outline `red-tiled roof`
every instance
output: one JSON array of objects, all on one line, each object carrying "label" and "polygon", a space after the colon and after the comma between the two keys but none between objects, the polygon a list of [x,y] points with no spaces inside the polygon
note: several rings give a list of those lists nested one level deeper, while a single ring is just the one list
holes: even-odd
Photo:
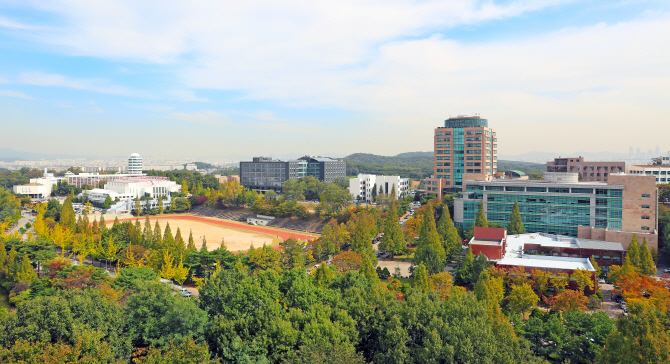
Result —
[{"label": "red-tiled roof", "polygon": [[505,228],[491,228],[475,227],[473,235],[475,239],[482,240],[493,240],[500,241],[504,239],[505,235]]}]

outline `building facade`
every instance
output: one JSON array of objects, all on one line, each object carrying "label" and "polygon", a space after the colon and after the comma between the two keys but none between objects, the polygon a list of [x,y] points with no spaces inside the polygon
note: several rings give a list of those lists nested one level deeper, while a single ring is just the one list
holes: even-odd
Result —
[{"label": "building facade", "polygon": [[135,153],[134,153],[132,154],[131,154],[128,160],[128,164],[127,173],[129,174],[136,175],[140,175],[142,174],[143,166],[142,158],[139,154]]},{"label": "building facade", "polygon": [[355,178],[351,178],[349,181],[349,192],[353,195],[354,199],[366,202],[372,202],[372,189],[376,189],[378,194],[380,186],[384,194],[390,194],[395,188],[396,199],[400,199],[408,195],[409,189],[409,178],[401,178],[398,176],[392,176],[372,175],[360,174]]},{"label": "building facade", "polygon": [[525,229],[530,233],[538,232],[554,235],[563,235],[588,239],[618,242],[627,247],[634,233],[640,241],[646,239],[650,248],[658,246],[656,209],[657,191],[653,177],[624,174],[614,174],[609,176],[608,182],[579,182],[577,173],[552,173],[548,172],[543,180],[508,180],[464,181],[461,197],[454,200],[454,220],[456,225],[466,230],[473,224],[481,201],[488,221],[507,226],[514,203],[518,203]]},{"label": "building facade", "polygon": [[670,164],[663,164],[659,165],[632,165],[627,167],[627,173],[638,175],[646,175],[655,177],[656,181],[656,184],[666,184],[670,183]]},{"label": "building facade", "polygon": [[669,151],[667,156],[661,156],[662,164],[665,165],[670,165],[670,153]]},{"label": "building facade", "polygon": [[625,162],[586,162],[583,157],[562,158],[555,158],[554,161],[547,162],[547,172],[556,173],[577,173],[582,181],[607,181],[609,175],[613,173],[621,173],[626,172],[626,167]]},{"label": "building facade", "polygon": [[255,190],[263,191],[272,190],[278,192],[282,191],[283,183],[290,179],[298,179],[310,175],[316,178],[327,182],[331,182],[337,178],[345,178],[346,174],[346,164],[342,161],[338,161],[327,158],[305,157],[295,160],[276,160],[269,157],[254,157],[251,162],[240,162],[240,182],[246,187]]},{"label": "building facade", "polygon": [[329,158],[305,156],[299,159],[307,162],[306,176],[311,176],[328,183],[332,182],[338,178],[346,178],[346,162]]},{"label": "building facade", "polygon": [[446,119],[444,127],[439,127],[434,130],[434,175],[426,180],[426,188],[427,192],[435,194],[440,201],[444,194],[458,192],[463,186],[464,174],[484,176],[493,176],[497,170],[497,135],[494,129],[489,128],[487,119],[483,119],[478,116],[457,116],[459,117]]}]

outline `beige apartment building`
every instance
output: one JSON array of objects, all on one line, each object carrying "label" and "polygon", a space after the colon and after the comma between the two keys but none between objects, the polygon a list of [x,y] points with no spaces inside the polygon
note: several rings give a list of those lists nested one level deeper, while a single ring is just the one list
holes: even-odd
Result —
[{"label": "beige apartment building", "polygon": [[446,119],[443,127],[439,127],[434,130],[434,175],[426,180],[426,192],[437,195],[438,200],[441,200],[443,195],[460,191],[463,185],[464,174],[476,179],[483,179],[487,176],[493,176],[497,170],[497,136],[496,131],[488,126],[488,120],[477,116],[469,116],[459,115],[458,117]]}]

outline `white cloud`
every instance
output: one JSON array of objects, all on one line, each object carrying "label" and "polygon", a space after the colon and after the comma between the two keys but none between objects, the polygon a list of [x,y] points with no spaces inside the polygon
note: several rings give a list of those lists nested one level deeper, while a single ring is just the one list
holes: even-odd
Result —
[{"label": "white cloud", "polygon": [[22,23],[7,18],[3,16],[0,16],[0,27],[9,28],[9,29],[28,30],[43,30],[48,29],[45,27],[40,27]]},{"label": "white cloud", "polygon": [[286,118],[277,117],[273,112],[269,111],[258,111],[258,112],[248,115],[258,120],[269,121],[287,121],[290,119]]},{"label": "white cloud", "polygon": [[98,93],[122,96],[141,97],[151,97],[145,92],[132,90],[124,86],[115,85],[106,80],[100,79],[77,79],[57,74],[50,74],[38,72],[24,72],[19,75],[18,79],[19,83],[40,86],[52,86],[91,91]]},{"label": "white cloud", "polygon": [[8,80],[1,77],[0,78],[0,84],[6,83],[10,83],[9,82]]},{"label": "white cloud", "polygon": [[195,112],[187,113],[189,112],[173,112],[165,116],[165,118],[190,123],[210,125],[224,125],[230,123],[226,114],[214,111],[208,110],[207,111]]},{"label": "white cloud", "polygon": [[193,91],[191,90],[173,90],[168,92],[168,95],[173,98],[177,99],[181,101],[194,102],[207,102],[208,100],[207,98],[197,97]]},{"label": "white cloud", "polygon": [[[34,38],[69,54],[166,66],[183,89],[161,93],[165,97],[186,101],[208,101],[196,95],[200,89],[231,90],[248,99],[267,100],[292,108],[331,108],[352,111],[361,121],[355,129],[341,131],[352,146],[358,149],[361,126],[385,136],[384,140],[403,140],[403,149],[427,150],[430,145],[430,131],[450,115],[480,112],[500,133],[500,149],[509,154],[538,149],[573,150],[619,146],[627,139],[644,139],[647,144],[663,144],[663,132],[649,136],[648,131],[658,129],[670,115],[669,103],[670,65],[670,17],[665,13],[651,12],[631,21],[569,28],[547,33],[532,33],[532,29],[523,37],[461,42],[449,38],[449,30],[460,25],[479,25],[494,20],[527,15],[533,11],[562,3],[558,1],[513,1],[498,5],[490,1],[357,2],[213,2],[150,4],[135,1],[99,2],[46,1],[35,6],[60,17],[61,25],[49,31],[26,31]],[[207,111],[198,113],[171,113],[171,118],[206,124],[227,119],[224,114]],[[266,122],[271,130],[302,129],[267,111],[248,115]],[[82,82],[89,89],[115,90],[115,86],[100,82]],[[369,147],[391,154],[398,142]],[[329,133],[324,140],[336,137]]]},{"label": "white cloud", "polygon": [[18,98],[29,99],[33,99],[33,97],[31,97],[23,93],[19,92],[12,91],[6,90],[0,90],[0,96],[14,97]]}]

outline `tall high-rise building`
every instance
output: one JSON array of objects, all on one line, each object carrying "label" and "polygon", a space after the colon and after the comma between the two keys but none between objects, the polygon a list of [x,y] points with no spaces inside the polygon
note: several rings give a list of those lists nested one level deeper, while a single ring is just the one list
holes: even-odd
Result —
[{"label": "tall high-rise building", "polygon": [[143,166],[142,158],[139,154],[135,153],[134,153],[129,156],[127,174],[134,174],[141,175]]},{"label": "tall high-rise building", "polygon": [[444,194],[460,192],[464,180],[469,179],[479,180],[495,174],[497,170],[497,135],[494,129],[489,128],[487,119],[483,119],[478,116],[460,116],[453,118],[446,119],[444,127],[437,127],[434,132],[434,175],[426,180],[426,191],[435,194],[440,201]]}]

